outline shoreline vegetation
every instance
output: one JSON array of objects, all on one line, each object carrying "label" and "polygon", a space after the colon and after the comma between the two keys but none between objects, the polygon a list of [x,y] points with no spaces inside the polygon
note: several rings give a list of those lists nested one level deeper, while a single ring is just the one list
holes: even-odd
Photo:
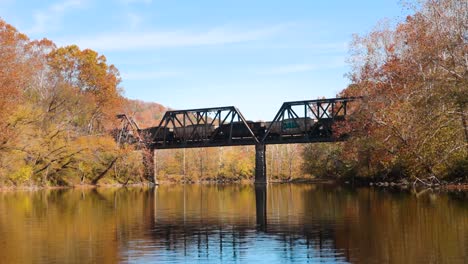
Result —
[{"label": "shoreline vegetation", "polygon": [[[450,183],[446,182],[436,183],[425,183],[415,182],[411,183],[407,181],[403,180],[399,182],[371,182],[368,178],[352,179],[343,179],[329,178],[327,179],[300,179],[276,181],[271,181],[265,186],[279,184],[302,184],[325,185],[338,185],[343,187],[360,188],[373,188],[383,190],[396,190],[403,191],[411,189],[422,191],[430,190],[451,192],[454,191],[468,192],[468,183]],[[216,181],[182,182],[166,181],[161,181],[156,185],[150,182],[126,184],[100,184],[96,185],[86,184],[82,184],[66,186],[17,186],[11,187],[0,186],[0,192],[20,191],[62,190],[77,189],[116,188],[153,188],[162,185],[220,185],[218,186],[234,184],[249,185],[254,185],[254,180]]]},{"label": "shoreline vegetation", "polygon": [[[395,186],[424,186],[430,188],[456,188],[467,189],[468,179],[468,76],[466,41],[466,29],[467,5],[457,0],[426,0],[409,7],[415,12],[395,25],[383,22],[378,25],[368,34],[354,37],[350,50],[351,71],[347,74],[351,84],[336,96],[343,97],[363,97],[359,102],[350,106],[348,121],[335,123],[333,130],[337,137],[343,134],[351,136],[346,142],[272,146],[267,147],[267,169],[271,182],[297,182],[321,179],[344,183],[385,188]],[[153,181],[152,170],[148,169],[150,153],[133,145],[115,143],[116,130],[120,125],[115,117],[119,113],[129,113],[143,127],[156,126],[166,108],[161,105],[126,99],[122,94],[120,73],[115,66],[107,62],[106,57],[90,49],[81,50],[77,45],[58,47],[49,39],[32,40],[0,18],[0,148],[0,190],[29,187],[48,188],[83,186],[149,184]],[[160,182],[251,181],[255,170],[254,148],[250,146],[235,147],[158,151],[155,166]]]}]

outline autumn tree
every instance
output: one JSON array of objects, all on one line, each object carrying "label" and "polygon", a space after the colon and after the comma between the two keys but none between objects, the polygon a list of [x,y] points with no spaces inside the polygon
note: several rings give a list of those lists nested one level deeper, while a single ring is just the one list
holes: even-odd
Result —
[{"label": "autumn tree", "polygon": [[62,80],[69,85],[79,90],[79,92],[85,95],[85,99],[89,101],[87,105],[92,106],[88,111],[84,111],[79,118],[78,125],[85,124],[89,133],[98,131],[102,131],[106,128],[110,128],[114,124],[115,114],[120,112],[122,105],[122,100],[119,87],[120,77],[118,70],[114,65],[108,65],[105,57],[90,49],[81,50],[75,45],[59,48],[48,54],[48,63],[52,70],[56,71]]},{"label": "autumn tree", "polygon": [[26,86],[29,74],[28,67],[28,61],[27,52],[29,40],[26,35],[20,33],[13,27],[2,20],[0,20],[0,87],[2,96],[0,98],[0,149],[4,147],[7,142],[14,132],[9,122],[9,116],[15,111],[16,106],[20,105],[22,93],[22,87]]},{"label": "autumn tree", "polygon": [[354,40],[351,60],[353,67],[350,77],[353,83],[341,95],[346,96],[364,96],[352,128],[354,138],[345,149],[355,152],[355,164],[358,170],[368,175],[391,175],[419,177],[440,177],[448,174],[453,164],[467,159],[468,138],[466,120],[467,116],[468,74],[466,40],[468,9],[466,1],[446,0],[429,0],[424,2],[414,15],[409,16],[394,29],[388,26],[380,26],[366,36],[356,36]]}]

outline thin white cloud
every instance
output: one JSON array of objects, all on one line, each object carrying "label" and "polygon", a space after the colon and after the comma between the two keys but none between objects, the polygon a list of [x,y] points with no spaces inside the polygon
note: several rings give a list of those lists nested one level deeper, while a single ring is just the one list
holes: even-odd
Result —
[{"label": "thin white cloud", "polygon": [[121,74],[122,78],[123,81],[134,80],[152,80],[165,78],[169,78],[173,77],[180,76],[180,72],[170,71],[139,71],[137,72],[125,72]]},{"label": "thin white cloud", "polygon": [[51,5],[45,9],[36,11],[33,13],[34,25],[30,29],[26,30],[26,34],[39,34],[47,32],[47,31],[56,29],[60,27],[61,21],[67,11],[82,6],[84,1],[82,0],[68,0],[63,2],[59,2]]},{"label": "thin white cloud", "polygon": [[101,51],[120,51],[150,49],[213,45],[217,45],[252,41],[270,37],[285,29],[285,25],[278,25],[269,27],[254,29],[234,29],[226,27],[221,27],[199,32],[177,31],[159,31],[135,33],[133,32],[123,32],[107,34],[102,33],[94,36],[72,37],[56,41],[60,45],[66,45],[74,43],[83,48],[89,48]]}]

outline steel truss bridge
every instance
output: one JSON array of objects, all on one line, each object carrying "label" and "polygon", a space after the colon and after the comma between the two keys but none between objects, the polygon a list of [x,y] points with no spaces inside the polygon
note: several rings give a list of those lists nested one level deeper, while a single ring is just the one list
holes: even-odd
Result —
[{"label": "steel truss bridge", "polygon": [[256,145],[256,168],[255,183],[267,183],[265,155],[267,144],[281,144],[327,142],[332,142],[345,140],[347,136],[334,131],[335,124],[346,121],[349,111],[349,104],[360,98],[337,98],[287,102],[283,104],[273,120],[268,122],[255,122],[247,120],[235,106],[171,111],[167,111],[157,127],[152,127],[141,130],[133,119],[123,114],[116,116],[122,120],[122,126],[116,138],[120,142],[138,143],[151,150],[164,149],[194,148],[251,145]]}]

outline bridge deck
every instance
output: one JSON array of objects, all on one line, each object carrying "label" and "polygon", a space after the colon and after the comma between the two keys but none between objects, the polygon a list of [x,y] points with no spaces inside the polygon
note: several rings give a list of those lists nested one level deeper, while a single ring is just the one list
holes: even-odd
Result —
[{"label": "bridge deck", "polygon": [[[153,149],[170,149],[193,148],[215,147],[238,146],[257,145],[259,143],[252,139],[234,139],[230,141],[225,140],[217,141],[211,141],[207,139],[203,141],[196,141],[176,142],[172,141],[164,142],[157,142],[152,144],[151,147]],[[343,139],[337,139],[330,137],[314,138],[297,135],[297,136],[285,139],[272,139],[264,141],[262,144],[268,145],[285,144],[315,143],[324,142],[332,142],[343,141]]]}]

